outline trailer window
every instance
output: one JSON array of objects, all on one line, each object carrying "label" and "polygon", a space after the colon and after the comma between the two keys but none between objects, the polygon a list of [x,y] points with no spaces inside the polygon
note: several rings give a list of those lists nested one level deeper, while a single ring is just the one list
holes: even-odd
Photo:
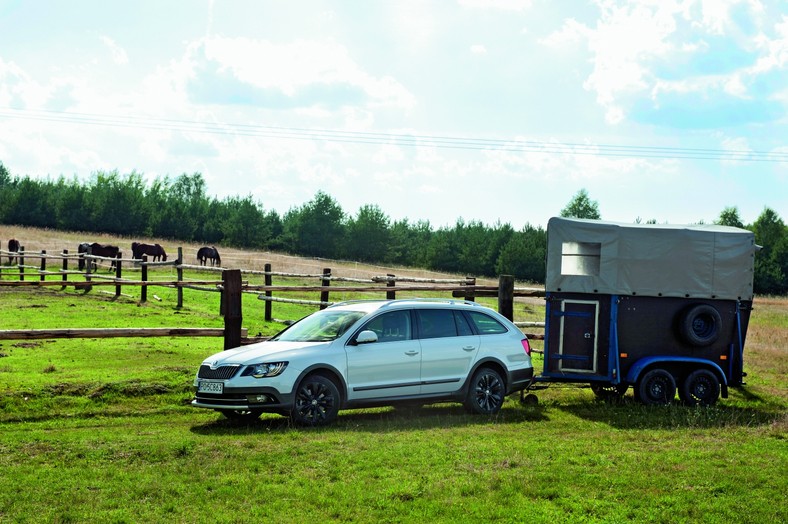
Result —
[{"label": "trailer window", "polygon": [[566,275],[598,276],[600,272],[600,265],[601,243],[573,242],[563,242],[562,249],[561,274]]}]

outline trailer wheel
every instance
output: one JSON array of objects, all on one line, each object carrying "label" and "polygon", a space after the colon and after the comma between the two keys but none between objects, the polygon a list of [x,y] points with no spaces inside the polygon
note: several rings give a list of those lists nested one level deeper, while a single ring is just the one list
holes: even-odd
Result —
[{"label": "trailer wheel", "polygon": [[661,368],[655,368],[644,374],[638,381],[636,388],[638,400],[646,405],[666,405],[671,403],[675,396],[677,388],[675,381],[671,373]]},{"label": "trailer wheel", "polygon": [[615,385],[603,383],[591,383],[590,387],[595,396],[602,399],[619,399],[624,396],[628,389],[628,384],[622,383]]},{"label": "trailer wheel", "polygon": [[702,347],[707,346],[715,342],[718,338],[720,333],[722,321],[720,313],[713,306],[705,304],[701,304],[691,307],[683,313],[680,320],[679,329],[681,335],[685,340],[689,344]]},{"label": "trailer wheel", "polygon": [[720,383],[716,375],[712,372],[706,369],[698,369],[687,376],[682,385],[679,395],[682,401],[689,406],[710,406],[717,402],[720,392]]}]

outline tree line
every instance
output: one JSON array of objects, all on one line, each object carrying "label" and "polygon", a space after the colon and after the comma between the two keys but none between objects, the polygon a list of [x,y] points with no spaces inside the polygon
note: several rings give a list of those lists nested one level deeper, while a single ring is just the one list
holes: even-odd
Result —
[{"label": "tree line", "polygon": [[[167,238],[181,241],[285,252],[297,255],[416,267],[479,276],[510,274],[523,281],[545,282],[546,231],[540,226],[526,225],[516,230],[509,223],[484,224],[478,221],[458,219],[454,225],[434,229],[427,220],[392,220],[375,204],[362,205],[355,214],[349,214],[328,194],[318,191],[312,200],[281,215],[250,197],[231,196],[220,199],[206,195],[206,183],[200,173],[158,178],[148,185],[141,173],[95,172],[85,182],[75,178],[39,179],[11,175],[0,161],[0,223],[66,230],[101,232],[127,237],[141,236]],[[755,232],[757,242],[765,247],[756,259],[756,293],[788,293],[788,230],[776,212],[766,208],[756,222],[746,226],[742,224],[736,208],[725,208],[717,223],[746,228]],[[561,211],[561,216],[600,219],[598,205],[583,188]]]}]

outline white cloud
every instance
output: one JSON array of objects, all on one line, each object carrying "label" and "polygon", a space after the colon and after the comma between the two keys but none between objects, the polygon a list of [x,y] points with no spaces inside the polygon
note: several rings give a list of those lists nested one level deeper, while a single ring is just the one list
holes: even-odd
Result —
[{"label": "white cloud", "polygon": [[522,11],[528,9],[532,6],[532,0],[458,0],[458,3],[462,6],[467,8],[486,9],[491,9],[511,11]]},{"label": "white cloud", "polygon": [[124,65],[129,62],[127,54],[125,50],[121,47],[111,38],[107,36],[100,36],[101,40],[107,47],[109,49],[114,63],[120,65]]},{"label": "white cloud", "polygon": [[772,39],[761,33],[756,39],[756,44],[758,48],[764,50],[764,56],[760,57],[752,69],[752,73],[761,73],[784,68],[788,65],[788,16],[782,15],[782,21],[775,24],[776,37]]},{"label": "white cloud", "polygon": [[472,45],[470,49],[471,50],[471,54],[476,55],[483,55],[487,53],[487,50],[485,46],[480,44],[475,44],[477,45]]}]

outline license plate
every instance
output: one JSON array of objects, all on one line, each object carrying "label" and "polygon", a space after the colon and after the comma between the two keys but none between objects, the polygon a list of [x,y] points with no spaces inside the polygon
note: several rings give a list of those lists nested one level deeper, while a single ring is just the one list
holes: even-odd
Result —
[{"label": "license plate", "polygon": [[200,381],[198,384],[198,392],[208,393],[215,394],[223,394],[223,382],[216,382]]}]

